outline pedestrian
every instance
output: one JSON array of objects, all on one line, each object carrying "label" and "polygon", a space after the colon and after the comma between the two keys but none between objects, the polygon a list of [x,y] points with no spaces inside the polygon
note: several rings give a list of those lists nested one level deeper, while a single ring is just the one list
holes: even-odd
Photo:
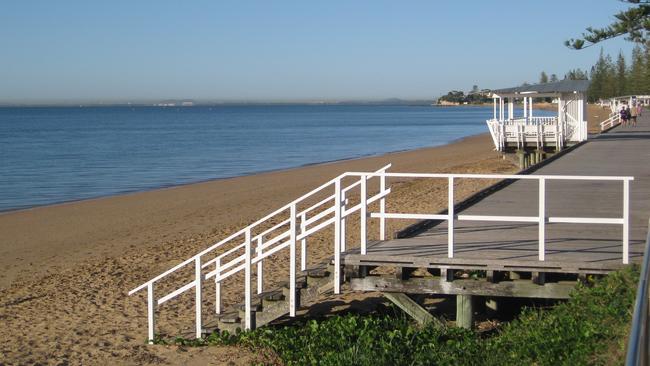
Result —
[{"label": "pedestrian", "polygon": [[641,117],[642,113],[642,104],[640,103],[638,103],[637,108],[637,116],[640,117]]},{"label": "pedestrian", "polygon": [[627,119],[626,105],[624,103],[621,107],[620,112],[619,111],[620,115],[621,124],[624,128],[627,124],[628,117]]},{"label": "pedestrian", "polygon": [[631,125],[634,127],[636,127],[637,119],[637,106],[635,105],[631,105],[633,106],[629,109]]}]

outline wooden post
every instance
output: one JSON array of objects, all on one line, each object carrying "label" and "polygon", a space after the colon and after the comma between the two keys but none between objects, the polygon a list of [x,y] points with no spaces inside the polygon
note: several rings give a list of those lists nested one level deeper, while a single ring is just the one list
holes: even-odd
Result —
[{"label": "wooden post", "polygon": [[244,326],[246,330],[252,329],[252,309],[251,278],[251,229],[252,228],[248,227],[245,232],[245,280],[245,309]]},{"label": "wooden post", "polygon": [[289,310],[289,317],[295,317],[297,304],[296,299],[296,233],[297,229],[296,222],[296,205],[297,204],[293,203],[290,208],[290,252],[289,265],[290,279]]},{"label": "wooden post", "polygon": [[360,183],[360,245],[360,253],[365,256],[367,249],[367,181],[366,176],[362,175]]},{"label": "wooden post", "polygon": [[450,176],[448,179],[448,217],[447,221],[448,227],[448,258],[453,258],[454,254],[454,221],[455,217],[454,208],[454,178]]},{"label": "wooden post", "polygon": [[473,327],[473,295],[456,295],[456,326],[459,327],[470,329]]},{"label": "wooden post", "polygon": [[147,297],[148,303],[147,301],[148,329],[148,343],[153,344],[155,336],[155,302],[153,282],[150,282],[147,286]]},{"label": "wooden post", "polygon": [[420,324],[425,324],[433,322],[440,328],[444,324],[435,318],[425,309],[405,293],[398,293],[382,292],[383,296],[390,300],[390,301],[396,305]]},{"label": "wooden post", "polygon": [[196,316],[195,324],[195,328],[196,338],[198,339],[202,337],[202,276],[202,272],[201,259],[197,256],[195,260],[195,318]]},{"label": "wooden post", "polygon": [[333,278],[334,282],[334,294],[340,294],[340,282],[341,278],[340,273],[340,259],[341,251],[340,253],[341,235],[341,180],[340,178],[335,181],[335,218],[334,227],[335,225],[334,234],[334,274]]},{"label": "wooden post", "polygon": [[214,279],[215,277],[215,310],[216,314],[221,314],[221,289],[220,276],[221,258],[217,258],[215,262],[215,271],[216,273]]},{"label": "wooden post", "polygon": [[[257,294],[261,294],[263,291],[263,260],[259,260],[257,263]],[[257,243],[257,254],[260,258],[261,257],[263,253],[262,251],[263,237],[261,234],[258,238]]]},{"label": "wooden post", "polygon": [[[305,271],[306,269],[307,255],[307,239],[305,236],[301,241],[301,271]],[[307,229],[306,221],[307,219],[306,214],[304,211],[301,215],[300,224],[300,230],[301,234],[305,233]]]}]

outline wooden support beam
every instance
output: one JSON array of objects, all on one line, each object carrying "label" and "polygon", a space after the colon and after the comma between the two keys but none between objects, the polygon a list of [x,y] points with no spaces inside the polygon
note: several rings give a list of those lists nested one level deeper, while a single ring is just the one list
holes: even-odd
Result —
[{"label": "wooden support beam", "polygon": [[473,327],[474,316],[473,311],[473,296],[469,295],[456,295],[456,326],[459,327],[470,329]]},{"label": "wooden support beam", "polygon": [[436,278],[412,278],[408,280],[402,280],[386,276],[369,276],[361,279],[351,279],[351,290],[358,291],[398,292],[414,294],[438,294],[461,295],[471,295],[501,297],[568,299],[570,291],[575,287],[576,282],[569,282],[547,283],[543,285],[538,285],[529,280],[505,281],[497,283],[491,283],[487,281],[468,279],[455,279],[452,283]]},{"label": "wooden support beam", "polygon": [[396,278],[404,280],[408,280],[411,276],[411,274],[418,268],[410,267],[397,267],[396,270]]},{"label": "wooden support beam", "polygon": [[402,293],[394,293],[386,292],[382,294],[389,300],[410,316],[417,322],[421,324],[435,323],[434,324],[439,327],[445,325],[437,319],[410,297],[406,294]]},{"label": "wooden support beam", "polygon": [[440,271],[441,275],[441,279],[445,281],[450,282],[454,280],[454,276],[455,272],[453,269],[441,269]]}]

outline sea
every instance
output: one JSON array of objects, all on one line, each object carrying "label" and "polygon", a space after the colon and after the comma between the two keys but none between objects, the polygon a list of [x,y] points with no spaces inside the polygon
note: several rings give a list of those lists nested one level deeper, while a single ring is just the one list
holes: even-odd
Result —
[{"label": "sea", "polygon": [[484,121],[492,116],[492,107],[462,106],[452,107],[353,105],[247,105],[239,106],[147,107],[0,107],[0,211],[8,211],[58,203],[153,189],[209,180],[247,175],[256,173],[446,144],[467,136],[488,132]]}]

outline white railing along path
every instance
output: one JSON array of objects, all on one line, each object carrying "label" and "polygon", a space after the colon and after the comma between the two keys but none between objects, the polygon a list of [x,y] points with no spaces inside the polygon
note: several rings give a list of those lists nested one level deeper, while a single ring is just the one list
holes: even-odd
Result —
[{"label": "white railing along path", "polygon": [[[148,340],[153,341],[155,333],[155,307],[191,289],[195,289],[195,328],[197,338],[202,336],[202,289],[204,280],[214,278],[216,302],[215,314],[221,313],[221,282],[238,272],[244,272],[244,294],[245,310],[244,327],[249,330],[252,326],[252,274],[256,269],[257,281],[257,293],[263,292],[263,263],[267,257],[289,248],[289,316],[295,316],[297,304],[296,293],[296,261],[300,259],[300,270],[305,271],[308,251],[307,238],[329,226],[334,225],[333,249],[334,265],[333,282],[334,292],[338,294],[341,289],[341,255],[345,250],[345,221],[351,214],[359,212],[360,255],[367,254],[367,218],[379,218],[379,239],[385,241],[386,219],[431,219],[448,221],[448,258],[454,258],[454,221],[492,221],[533,222],[538,224],[538,261],[545,261],[546,223],[568,223],[621,225],[623,230],[622,245],[622,260],[625,265],[629,262],[629,185],[634,177],[594,176],[465,174],[388,173],[389,164],[375,172],[348,172],[337,177],[166,271],[130,291],[130,295],[147,288]],[[460,179],[497,179],[536,180],[538,184],[538,212],[536,216],[478,215],[456,214],[454,210],[454,183]],[[622,217],[567,217],[549,216],[546,212],[546,182],[552,180],[575,181],[618,181],[622,183]],[[386,213],[386,197],[392,192],[387,183],[388,178],[409,179],[446,179],[448,196],[446,214],[398,213]],[[163,296],[156,297],[155,284],[185,267],[194,267],[194,279]],[[308,203],[320,194],[326,193],[332,188],[332,194],[303,210],[298,210],[299,204]],[[358,189],[359,203],[349,208],[346,194]],[[372,179],[377,179],[379,188],[370,196],[367,183]],[[368,209],[375,202],[379,202],[379,211],[370,213]],[[289,217],[272,222],[284,213]],[[300,241],[300,258],[297,258],[297,245]],[[206,275],[203,269],[214,266]],[[345,185],[352,178],[354,183]],[[234,259],[226,259],[235,255]]]}]

